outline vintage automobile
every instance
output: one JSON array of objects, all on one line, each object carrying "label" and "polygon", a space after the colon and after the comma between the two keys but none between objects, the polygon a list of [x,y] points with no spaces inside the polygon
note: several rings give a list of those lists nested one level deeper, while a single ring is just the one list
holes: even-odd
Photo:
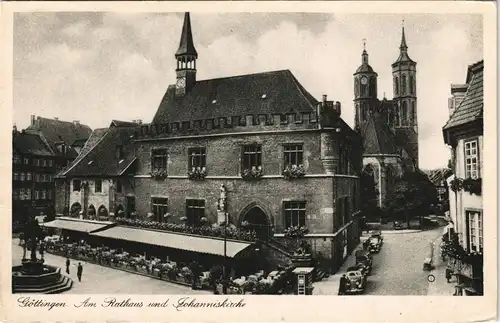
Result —
[{"label": "vintage automobile", "polygon": [[373,253],[377,253],[380,251],[382,243],[382,240],[378,237],[373,237],[373,236],[369,238],[369,251]]},{"label": "vintage automobile", "polygon": [[347,283],[346,290],[346,294],[357,294],[362,293],[365,287],[366,281],[366,275],[363,275],[360,270],[351,270],[353,271],[349,271],[346,273]]},{"label": "vintage automobile", "polygon": [[361,264],[365,266],[367,275],[371,275],[372,266],[373,262],[372,257],[369,251],[367,250],[357,250],[355,254],[356,262],[356,266],[360,265]]},{"label": "vintage automobile", "polygon": [[379,230],[374,230],[370,232],[370,237],[376,237],[380,239],[381,244],[383,243],[383,239],[382,232]]},{"label": "vintage automobile", "polygon": [[397,230],[402,230],[403,228],[403,224],[401,222],[397,221],[395,221],[393,225],[394,229]]}]

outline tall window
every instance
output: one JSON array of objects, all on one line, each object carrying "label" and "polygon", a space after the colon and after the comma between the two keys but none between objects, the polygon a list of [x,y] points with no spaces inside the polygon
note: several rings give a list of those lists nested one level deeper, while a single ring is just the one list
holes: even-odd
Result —
[{"label": "tall window", "polygon": [[37,190],[35,192],[35,200],[39,200],[40,198],[40,192],[41,191]]},{"label": "tall window", "polygon": [[204,217],[205,211],[205,200],[197,199],[187,199],[186,202],[186,210],[187,224],[192,226],[196,226],[200,224],[201,222],[201,218]]},{"label": "tall window", "polygon": [[117,147],[116,145],[116,157],[118,161],[123,160],[124,158],[124,150],[122,145],[118,145]]},{"label": "tall window", "polygon": [[464,145],[465,151],[465,164],[466,178],[471,178],[476,179],[479,177],[478,162],[478,142],[476,139],[471,141],[466,141]]},{"label": "tall window", "polygon": [[101,179],[97,179],[96,181],[95,179],[95,192],[97,193],[102,192],[102,181]]},{"label": "tall window", "polygon": [[14,155],[13,158],[13,163],[16,164],[21,164],[21,156],[17,155]]},{"label": "tall window", "polygon": [[396,96],[400,95],[399,94],[399,78],[396,76],[394,79],[394,91]]},{"label": "tall window", "polygon": [[116,183],[116,191],[117,193],[121,193],[123,188],[122,187],[122,182],[119,180],[117,180]]},{"label": "tall window", "polygon": [[47,192],[47,199],[52,200],[52,190],[49,189]]},{"label": "tall window", "polygon": [[14,189],[13,192],[13,199],[15,200],[19,200],[20,197],[19,192],[17,189]]},{"label": "tall window", "polygon": [[40,159],[35,159],[34,162],[35,162],[35,166],[40,166]]},{"label": "tall window", "polygon": [[405,95],[407,92],[407,84],[406,75],[402,75],[401,80],[401,92],[402,92],[401,94]]},{"label": "tall window", "polygon": [[24,164],[27,165],[29,164],[29,158],[25,157],[23,160]]},{"label": "tall window", "polygon": [[15,181],[19,180],[19,173],[18,172],[14,172],[13,175],[13,180]]},{"label": "tall window", "polygon": [[408,106],[406,101],[404,102],[402,102],[402,107],[401,124],[403,126],[408,126]]},{"label": "tall window", "polygon": [[285,226],[286,228],[294,226],[305,226],[306,222],[306,202],[302,201],[288,201],[284,203],[284,212]]},{"label": "tall window", "polygon": [[53,160],[48,160],[48,166],[51,167],[53,166]]},{"label": "tall window", "polygon": [[26,191],[26,198],[27,200],[31,200],[32,198],[32,192],[30,188],[27,188]]},{"label": "tall window", "polygon": [[258,168],[256,167],[262,166],[262,150],[261,145],[254,144],[252,145],[246,145],[243,147],[242,166],[243,169],[252,169],[252,167]]},{"label": "tall window", "polygon": [[189,158],[188,163],[188,169],[190,170],[193,168],[201,168],[206,167],[206,148],[204,147],[194,147],[188,149],[188,154]]},{"label": "tall window", "polygon": [[73,191],[80,191],[81,189],[81,181],[79,180],[73,180]]},{"label": "tall window", "polygon": [[32,173],[30,172],[29,171],[26,175],[26,177],[27,181],[31,181],[32,179]]},{"label": "tall window", "polygon": [[414,76],[410,75],[412,76],[409,76],[409,86],[410,94],[415,94],[415,87],[414,80]]},{"label": "tall window", "polygon": [[41,199],[45,200],[47,197],[47,192],[46,190],[42,190],[41,193]]},{"label": "tall window", "polygon": [[168,199],[166,198],[152,198],[151,202],[152,208],[152,210],[151,210],[154,215],[155,221],[159,222],[163,222],[165,214],[168,212]]},{"label": "tall window", "polygon": [[25,190],[26,189],[22,188],[20,190],[20,200],[25,200],[26,198],[25,194]]},{"label": "tall window", "polygon": [[468,252],[483,252],[483,236],[482,215],[480,212],[474,211],[466,211],[466,215],[468,227],[468,231],[467,233],[468,239],[467,244],[468,242]]},{"label": "tall window", "polygon": [[356,78],[355,81],[355,87],[354,92],[355,90],[355,96],[357,97],[359,96],[360,86],[359,79]]},{"label": "tall window", "polygon": [[303,164],[303,144],[285,144],[284,147],[284,165],[286,166],[299,165]]},{"label": "tall window", "polygon": [[152,170],[155,171],[163,170],[166,171],[167,169],[167,163],[168,157],[167,150],[165,149],[156,149],[152,151]]},{"label": "tall window", "polygon": [[20,175],[20,181],[25,181],[25,175],[27,175],[23,172],[21,172]]}]

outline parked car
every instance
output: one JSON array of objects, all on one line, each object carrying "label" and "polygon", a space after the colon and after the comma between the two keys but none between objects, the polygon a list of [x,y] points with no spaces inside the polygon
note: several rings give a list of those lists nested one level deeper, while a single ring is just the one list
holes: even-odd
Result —
[{"label": "parked car", "polygon": [[356,266],[360,265],[358,264],[364,264],[362,265],[366,266],[366,271],[367,275],[371,275],[372,266],[373,260],[372,262],[372,257],[369,251],[367,250],[359,250],[355,252]]},{"label": "parked car", "polygon": [[372,253],[376,253],[380,252],[381,246],[382,243],[380,238],[378,237],[370,237],[369,240],[369,251]]},{"label": "parked car", "polygon": [[354,270],[346,272],[346,277],[348,282],[346,290],[346,294],[358,294],[363,292],[365,287],[366,281],[366,276],[362,274],[360,270]]},{"label": "parked car", "polygon": [[393,225],[393,226],[395,230],[399,230],[403,229],[403,224],[401,222],[397,221],[395,221]]},{"label": "parked car", "polygon": [[381,243],[383,243],[383,239],[382,232],[379,230],[374,230],[370,232],[370,237],[375,237],[379,238]]}]

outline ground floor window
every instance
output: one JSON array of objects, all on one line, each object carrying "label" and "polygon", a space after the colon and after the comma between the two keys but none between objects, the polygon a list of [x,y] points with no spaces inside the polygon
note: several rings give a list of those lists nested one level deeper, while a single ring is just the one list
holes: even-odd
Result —
[{"label": "ground floor window", "polygon": [[164,216],[167,213],[168,209],[168,199],[166,198],[152,198],[151,202],[152,206],[152,212],[154,215],[154,221],[161,222],[163,222]]},{"label": "ground floor window", "polygon": [[294,226],[306,226],[306,201],[286,201],[283,206],[284,210],[285,228],[288,228]]},{"label": "ground floor window", "polygon": [[482,216],[481,212],[477,211],[466,211],[467,231],[467,243],[469,252],[483,252],[483,233]]},{"label": "ground floor window", "polygon": [[205,200],[199,199],[187,199],[186,202],[186,219],[187,225],[196,226],[200,224],[201,222],[201,218],[204,217],[205,213]]}]

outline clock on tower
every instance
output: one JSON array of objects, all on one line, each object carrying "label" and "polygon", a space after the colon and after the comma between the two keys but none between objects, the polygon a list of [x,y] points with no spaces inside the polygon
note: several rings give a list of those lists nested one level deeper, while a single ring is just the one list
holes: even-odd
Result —
[{"label": "clock on tower", "polygon": [[183,89],[185,87],[186,83],[186,79],[184,78],[179,78],[177,81],[177,88],[179,89]]}]

